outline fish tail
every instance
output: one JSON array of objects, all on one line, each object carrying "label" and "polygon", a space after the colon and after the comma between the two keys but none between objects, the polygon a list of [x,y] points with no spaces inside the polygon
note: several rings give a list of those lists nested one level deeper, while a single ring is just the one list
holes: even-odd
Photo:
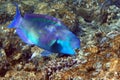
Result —
[{"label": "fish tail", "polygon": [[19,24],[21,17],[22,19],[21,14],[17,3],[13,2],[15,3],[12,4],[16,6],[16,13],[13,20],[8,27],[9,28],[16,28]]}]

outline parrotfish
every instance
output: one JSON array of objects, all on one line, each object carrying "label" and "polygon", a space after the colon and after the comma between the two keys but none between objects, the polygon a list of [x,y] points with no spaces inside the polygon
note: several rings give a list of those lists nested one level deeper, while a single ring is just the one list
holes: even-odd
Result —
[{"label": "parrotfish", "polygon": [[[54,17],[43,14],[25,14],[22,18],[21,13],[17,4],[15,4],[16,8],[16,13],[13,20],[9,25],[8,28],[15,28],[18,35],[22,40],[24,42],[30,45],[34,44],[35,45],[45,50],[41,53],[44,56],[48,56],[53,53],[58,53],[64,55],[70,55],[72,56],[76,54],[76,52],[75,50],[80,48],[80,39],[67,28],[60,20]],[[34,56],[34,55],[35,54],[31,55]]]}]

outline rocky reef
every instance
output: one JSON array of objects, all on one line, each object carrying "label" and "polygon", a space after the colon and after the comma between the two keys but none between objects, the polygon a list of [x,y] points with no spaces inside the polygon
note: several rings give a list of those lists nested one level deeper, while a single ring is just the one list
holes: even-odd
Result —
[{"label": "rocky reef", "polygon": [[[0,0],[0,80],[119,80],[120,78],[120,44],[120,11],[119,4],[116,6],[115,2],[111,5],[107,6],[104,7],[105,3],[104,0]],[[34,59],[30,60],[31,55],[35,52],[39,53],[43,50],[33,45],[28,45],[23,42],[22,41],[16,34],[16,33],[15,29],[8,29],[7,27],[8,25],[12,20],[15,14],[15,6],[11,4],[16,1],[19,5],[21,12],[22,16],[26,13],[46,14],[60,19],[72,32],[78,36],[81,42],[81,48],[77,53],[75,56],[66,56],[58,57],[58,56],[54,54],[49,57],[35,57]],[[117,0],[110,0],[112,1],[116,1]]]}]

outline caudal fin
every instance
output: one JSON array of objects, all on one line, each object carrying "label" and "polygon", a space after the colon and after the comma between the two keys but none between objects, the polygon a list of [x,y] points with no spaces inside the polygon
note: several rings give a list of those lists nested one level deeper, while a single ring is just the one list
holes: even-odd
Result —
[{"label": "caudal fin", "polygon": [[21,16],[19,8],[17,3],[13,3],[16,7],[16,13],[13,20],[9,25],[8,28],[16,28],[19,23]]}]

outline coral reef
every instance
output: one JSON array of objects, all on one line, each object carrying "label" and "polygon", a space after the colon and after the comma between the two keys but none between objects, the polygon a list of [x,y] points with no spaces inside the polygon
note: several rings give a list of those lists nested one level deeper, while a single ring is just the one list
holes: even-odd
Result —
[{"label": "coral reef", "polygon": [[[120,38],[120,10],[118,6],[112,5],[107,6],[107,8],[102,10],[101,6],[104,2],[104,0],[34,0],[30,1],[22,0],[0,0],[0,80],[87,80],[91,79],[92,80],[119,80],[120,78],[119,72],[120,72]],[[16,34],[16,33],[15,29],[8,29],[7,27],[11,20],[12,20],[15,13],[15,6],[13,6],[11,2],[12,2],[16,1],[18,3],[21,10],[22,16],[26,13],[30,13],[45,14],[53,16],[59,18],[64,24],[68,26],[68,28],[80,38],[81,44],[81,48],[77,53],[77,55],[73,56],[66,56],[58,57],[58,56],[54,54],[49,57],[40,57],[38,56],[31,60],[30,59],[31,56],[35,51],[37,55],[38,54],[43,50],[33,45],[28,45],[22,42]]]}]

